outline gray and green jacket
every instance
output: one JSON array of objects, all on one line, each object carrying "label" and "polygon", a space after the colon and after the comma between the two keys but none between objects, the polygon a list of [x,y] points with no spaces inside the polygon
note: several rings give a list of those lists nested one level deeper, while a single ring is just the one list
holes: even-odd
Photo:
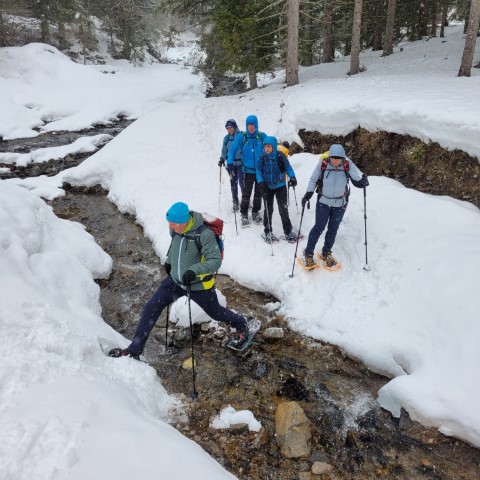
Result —
[{"label": "gray and green jacket", "polygon": [[207,290],[213,287],[215,279],[215,275],[222,263],[220,250],[214,233],[210,228],[206,228],[202,231],[200,237],[201,251],[200,253],[195,240],[195,230],[203,224],[203,217],[199,212],[190,211],[191,217],[184,234],[178,234],[170,230],[172,241],[167,256],[166,263],[171,265],[170,276],[176,284],[185,289],[182,280],[183,275],[187,270],[191,270],[197,274],[197,278],[191,285],[191,290],[196,291]]}]

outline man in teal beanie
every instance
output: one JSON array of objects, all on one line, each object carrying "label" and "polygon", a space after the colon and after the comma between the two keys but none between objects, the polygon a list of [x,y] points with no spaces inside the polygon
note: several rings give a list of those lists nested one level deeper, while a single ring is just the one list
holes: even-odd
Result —
[{"label": "man in teal beanie", "polygon": [[[247,340],[249,332],[246,318],[224,307],[219,304],[214,285],[215,279],[215,274],[221,266],[221,254],[215,235],[211,229],[204,226],[202,213],[190,211],[188,205],[182,202],[177,202],[170,207],[166,215],[172,239],[164,266],[167,274],[152,298],[148,301],[144,308],[134,336],[130,345],[126,349],[114,348],[108,354],[113,357],[130,356],[137,359],[142,353],[150,333],[165,307],[184,296],[190,291],[190,298],[195,302],[214,320],[226,323],[235,328],[236,332],[232,340],[234,347],[241,348]],[[201,248],[197,247],[196,234],[199,238]]]}]

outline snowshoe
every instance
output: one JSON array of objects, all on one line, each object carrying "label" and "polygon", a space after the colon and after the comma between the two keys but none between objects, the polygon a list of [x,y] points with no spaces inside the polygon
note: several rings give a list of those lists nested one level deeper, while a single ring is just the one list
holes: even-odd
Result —
[{"label": "snowshoe", "polygon": [[250,222],[247,216],[242,216],[241,221],[241,226],[242,228],[246,228],[250,226]]},{"label": "snowshoe", "polygon": [[341,269],[341,265],[333,256],[331,251],[330,251],[326,253],[317,253],[317,257],[323,262],[323,266],[326,270],[333,271],[337,271]]},{"label": "snowshoe", "polygon": [[289,233],[289,234],[281,236],[280,239],[288,241],[290,243],[297,243],[297,240],[301,240],[305,237],[304,236],[303,234],[298,235],[294,232],[293,231]]},{"label": "snowshoe", "polygon": [[257,214],[252,214],[252,218],[253,222],[257,225],[261,224],[263,221],[263,220],[260,214],[256,213]]},{"label": "snowshoe", "polygon": [[243,334],[239,332],[235,333],[234,335],[227,344],[227,347],[232,350],[239,352],[244,352],[252,343],[255,336],[261,327],[261,321],[254,319],[248,321],[248,334]]},{"label": "snowshoe", "polygon": [[261,236],[265,242],[269,244],[276,243],[280,240],[274,235],[271,232],[267,234],[261,234]]},{"label": "snowshoe", "polygon": [[309,271],[320,267],[320,265],[316,263],[315,262],[313,256],[313,255],[304,254],[304,259],[298,258],[297,259],[297,263],[302,266],[303,269]]}]

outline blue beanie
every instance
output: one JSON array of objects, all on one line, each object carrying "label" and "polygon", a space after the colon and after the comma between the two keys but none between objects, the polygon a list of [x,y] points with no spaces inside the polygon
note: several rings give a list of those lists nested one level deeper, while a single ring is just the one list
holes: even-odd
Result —
[{"label": "blue beanie", "polygon": [[188,222],[190,218],[190,213],[188,205],[182,202],[178,202],[173,204],[167,212],[166,217],[167,221],[173,223],[179,224],[183,224]]},{"label": "blue beanie", "polygon": [[332,144],[329,150],[329,157],[340,157],[345,159],[346,158],[346,154],[344,149],[342,145],[338,144]]}]

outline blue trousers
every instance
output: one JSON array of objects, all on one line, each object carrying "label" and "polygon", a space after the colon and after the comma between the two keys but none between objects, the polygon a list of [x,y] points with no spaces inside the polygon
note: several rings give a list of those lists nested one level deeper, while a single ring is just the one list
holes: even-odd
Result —
[{"label": "blue trousers", "polygon": [[[144,308],[134,336],[128,349],[132,354],[140,355],[143,351],[149,335],[152,329],[166,306],[172,303],[179,298],[187,294],[186,290],[179,287],[169,276],[162,281],[158,289],[147,303]],[[215,289],[215,288],[199,291],[191,291],[191,299],[201,307],[212,319],[226,323],[240,331],[246,330],[247,326],[247,322],[245,318],[224,307],[219,304]]]},{"label": "blue trousers", "polygon": [[322,233],[327,225],[328,223],[328,226],[322,251],[325,254],[331,250],[334,244],[338,230],[344,215],[347,205],[340,207],[331,207],[322,203],[317,200],[316,209],[316,219],[314,227],[311,230],[309,234],[307,246],[305,250],[305,255],[313,255],[315,247]]},{"label": "blue trousers", "polygon": [[240,186],[240,192],[243,192],[244,186],[244,173],[241,165],[234,165],[233,174],[230,181],[233,200],[235,204],[239,205],[238,187]]}]

